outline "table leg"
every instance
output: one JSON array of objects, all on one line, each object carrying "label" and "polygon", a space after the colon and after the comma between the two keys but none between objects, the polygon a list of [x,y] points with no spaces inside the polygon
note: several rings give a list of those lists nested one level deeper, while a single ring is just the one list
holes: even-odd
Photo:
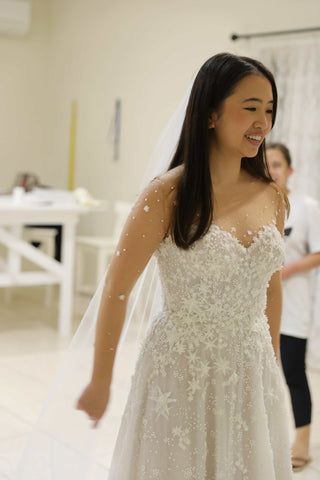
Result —
[{"label": "table leg", "polygon": [[[21,256],[15,252],[11,250],[9,250],[8,255],[8,269],[11,274],[15,274],[20,272],[21,270]],[[14,235],[19,238],[23,237],[22,236],[22,231],[23,227],[20,225],[16,226],[14,226],[9,229],[13,235]]]},{"label": "table leg", "polygon": [[[15,252],[9,249],[7,256],[7,263],[8,273],[13,276],[21,271],[21,256]],[[9,227],[10,232],[17,237],[21,239],[22,235],[23,228],[20,224],[16,226]],[[12,299],[12,287],[5,289],[5,293],[4,298],[5,304],[11,303]]]},{"label": "table leg", "polygon": [[69,336],[71,332],[73,312],[73,290],[74,268],[74,257],[75,235],[76,222],[71,222],[63,225],[62,248],[62,263],[64,272],[60,287],[59,311],[58,326],[58,332],[61,337],[65,337]]}]

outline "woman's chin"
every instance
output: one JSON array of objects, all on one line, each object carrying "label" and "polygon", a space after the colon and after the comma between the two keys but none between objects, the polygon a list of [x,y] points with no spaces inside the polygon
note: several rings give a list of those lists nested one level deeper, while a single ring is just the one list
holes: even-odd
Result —
[{"label": "woman's chin", "polygon": [[243,156],[242,158],[255,158],[258,153],[258,149],[259,150],[258,148],[255,153],[251,151],[252,152],[246,152]]}]

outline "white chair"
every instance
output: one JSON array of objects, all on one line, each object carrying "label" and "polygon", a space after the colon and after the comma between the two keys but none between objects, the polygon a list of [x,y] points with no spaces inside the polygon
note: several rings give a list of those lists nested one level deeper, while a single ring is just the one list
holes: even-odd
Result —
[{"label": "white chair", "polygon": [[[99,282],[103,276],[114,252],[123,226],[131,208],[131,204],[126,202],[119,202],[121,201],[115,203],[115,207],[114,209],[116,218],[113,233],[111,237],[81,236],[77,237],[76,242],[76,271],[75,288],[77,293],[80,293],[92,295],[95,291]],[[95,274],[95,279],[94,283],[89,283],[85,267],[85,255],[90,253],[96,255]]]}]

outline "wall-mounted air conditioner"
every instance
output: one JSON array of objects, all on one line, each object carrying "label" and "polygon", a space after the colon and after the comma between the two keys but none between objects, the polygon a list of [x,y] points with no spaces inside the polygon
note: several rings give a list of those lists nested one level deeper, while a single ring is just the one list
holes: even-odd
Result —
[{"label": "wall-mounted air conditioner", "polygon": [[29,1],[23,0],[0,0],[0,34],[12,34],[23,35],[27,33],[30,27],[31,19],[31,6]]}]

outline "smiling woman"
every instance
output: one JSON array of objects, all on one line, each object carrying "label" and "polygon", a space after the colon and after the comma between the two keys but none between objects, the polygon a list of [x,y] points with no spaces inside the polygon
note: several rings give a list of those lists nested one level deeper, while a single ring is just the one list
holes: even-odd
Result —
[{"label": "smiling woman", "polygon": [[[239,57],[229,54],[218,54],[208,60],[201,68],[195,80],[191,93],[177,149],[169,168],[184,164],[182,178],[177,188],[177,205],[173,214],[172,230],[175,242],[180,247],[187,248],[207,231],[214,218],[214,200],[222,177],[235,186],[239,181],[251,184],[254,177],[268,183],[273,182],[267,167],[265,152],[265,137],[275,123],[277,104],[277,91],[273,75],[259,61],[245,57]],[[193,228],[196,223],[197,229]]]},{"label": "smiling woman", "polygon": [[[291,480],[290,450],[282,380],[277,362],[281,308],[281,268],[283,260],[283,228],[285,212],[285,199],[281,190],[271,180],[265,162],[264,139],[274,123],[277,100],[276,87],[271,73],[256,60],[227,54],[219,54],[209,59],[201,68],[193,84],[181,132],[173,158],[167,158],[166,171],[152,180],[140,194],[125,224],[98,298],[99,306],[92,319],[96,324],[93,367],[89,381],[78,398],[77,407],[98,425],[109,403],[114,361],[125,319],[130,293],[152,256],[157,260],[162,288],[162,308],[153,316],[139,355],[110,468],[108,480],[146,480],[155,479],[178,480],[250,480],[254,479]],[[55,469],[64,465],[68,480],[79,479],[79,471],[71,477],[69,457],[56,458],[57,448],[48,448]],[[37,459],[30,459],[31,469],[37,464]]]},{"label": "smiling woman", "polygon": [[123,322],[127,299],[140,273],[154,253],[159,266],[164,298],[163,308],[153,320],[142,347],[112,462],[109,479],[123,480],[165,478],[169,480],[196,479],[231,480],[261,478],[276,480],[291,480],[290,454],[281,376],[277,363],[281,306],[280,270],[283,257],[282,237],[285,208],[284,194],[272,182],[265,161],[264,139],[274,124],[277,100],[276,87],[271,73],[256,60],[221,53],[208,60],[200,70],[193,84],[179,141],[168,171],[151,182],[141,194],[128,218],[106,278],[97,324],[94,365],[91,380],[79,398],[78,407],[98,423],[108,403],[114,356]]}]

